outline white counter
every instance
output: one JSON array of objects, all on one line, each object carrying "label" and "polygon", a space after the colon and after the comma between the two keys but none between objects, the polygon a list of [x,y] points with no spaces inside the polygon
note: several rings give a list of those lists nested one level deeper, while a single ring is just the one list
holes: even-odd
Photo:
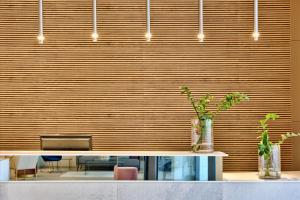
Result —
[{"label": "white counter", "polygon": [[79,156],[77,155],[86,156],[207,156],[224,157],[229,156],[225,153],[217,151],[210,153],[194,153],[190,151],[0,151],[0,156],[5,156],[26,155],[52,155],[73,156]]},{"label": "white counter", "polygon": [[223,172],[223,180],[226,181],[238,181],[257,182],[268,182],[273,181],[277,182],[292,181],[298,181],[300,184],[300,171],[283,171],[281,174],[281,179],[259,179],[258,176],[258,172]]}]

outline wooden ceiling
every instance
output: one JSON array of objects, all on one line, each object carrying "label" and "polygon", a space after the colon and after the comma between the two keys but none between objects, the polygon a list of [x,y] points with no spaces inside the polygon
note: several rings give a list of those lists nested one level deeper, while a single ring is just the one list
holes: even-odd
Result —
[{"label": "wooden ceiling", "polygon": [[[246,92],[251,97],[250,101],[221,114],[215,122],[214,132],[216,149],[229,154],[224,166],[227,171],[257,169],[257,132],[258,122],[267,112],[277,112],[282,118],[272,125],[272,139],[278,139],[279,135],[291,129],[290,62],[290,7],[289,0],[259,0],[259,20],[261,39],[255,43],[251,37],[253,29],[253,0],[204,0],[204,29],[206,38],[204,43],[199,43],[197,38],[198,24],[198,0],[151,0],[151,19],[152,41],[147,43],[144,37],[146,26],[146,0],[98,0],[98,24],[99,40],[96,44],[92,42],[92,1],[82,0],[44,0],[44,32],[46,39],[44,45],[39,45],[36,38],[38,33],[38,0],[0,0],[0,150],[39,149],[39,135],[58,133],[68,134],[81,133],[93,134],[93,150],[189,150],[190,140],[190,119],[195,115],[185,97],[180,95],[179,86],[184,85],[190,86],[196,96],[210,93],[219,98],[232,91]],[[286,143],[282,149],[282,169],[291,169],[291,143]]]}]

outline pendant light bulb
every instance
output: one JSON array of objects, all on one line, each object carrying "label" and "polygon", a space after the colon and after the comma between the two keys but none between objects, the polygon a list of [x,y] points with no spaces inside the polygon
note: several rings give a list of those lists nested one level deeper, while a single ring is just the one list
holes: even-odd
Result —
[{"label": "pendant light bulb", "polygon": [[204,42],[205,35],[203,34],[205,33],[199,33],[197,37],[198,37],[199,41],[200,42]]},{"label": "pendant light bulb", "polygon": [[258,25],[259,27],[258,20],[259,20],[258,17],[258,0],[254,0],[254,30],[252,36],[254,40],[254,41],[258,41],[260,36],[259,31]]},{"label": "pendant light bulb", "polygon": [[254,40],[254,41],[258,41],[259,40],[259,36],[260,36],[259,32],[253,32],[252,36]]},{"label": "pendant light bulb", "polygon": [[147,42],[150,42],[152,37],[151,30],[151,26],[150,11],[150,0],[145,0],[147,1],[146,4],[146,12],[147,10],[146,14],[147,12],[146,17],[146,32],[145,37]]},{"label": "pendant light bulb", "polygon": [[93,32],[91,36],[92,36],[92,38],[93,42],[97,42],[98,40],[99,34],[98,36],[97,27],[97,2],[96,0],[92,0],[93,2]]},{"label": "pendant light bulb", "polygon": [[149,32],[148,31],[145,35],[146,41],[149,42],[151,41],[152,34]]},{"label": "pendant light bulb", "polygon": [[44,42],[45,38],[43,34],[39,34],[37,38],[39,43],[40,44],[44,44]]},{"label": "pendant light bulb", "polygon": [[204,36],[203,25],[203,0],[199,0],[199,32],[197,37],[198,37],[199,42],[204,42],[205,34]]},{"label": "pendant light bulb", "polygon": [[45,39],[43,32],[43,0],[39,0],[39,33],[37,37],[39,44],[43,44]]},{"label": "pendant light bulb", "polygon": [[97,34],[99,33],[95,32],[91,34],[93,35],[92,36],[93,42],[97,42],[98,40],[99,35]]}]

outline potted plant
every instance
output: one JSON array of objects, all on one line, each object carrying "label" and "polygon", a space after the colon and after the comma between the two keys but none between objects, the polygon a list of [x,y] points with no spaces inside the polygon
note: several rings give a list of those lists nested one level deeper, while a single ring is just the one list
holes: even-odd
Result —
[{"label": "potted plant", "polygon": [[279,118],[279,115],[278,115],[274,113],[270,113],[265,115],[265,118],[259,121],[260,125],[260,127],[262,130],[259,137],[260,141],[258,144],[259,164],[259,178],[266,179],[279,179],[281,175],[281,166],[280,149],[280,145],[284,143],[285,140],[291,137],[295,137],[300,135],[300,133],[287,132],[286,134],[282,134],[281,137],[281,141],[280,139],[277,143],[273,143],[270,141],[269,134],[269,126],[267,122],[270,120],[275,120]]},{"label": "potted plant", "polygon": [[196,114],[196,118],[192,119],[192,131],[191,144],[193,152],[214,152],[213,137],[213,122],[215,118],[219,112],[227,110],[233,106],[245,100],[249,100],[248,96],[242,93],[238,92],[230,93],[225,96],[225,98],[217,103],[217,108],[215,112],[208,110],[208,106],[215,98],[209,94],[207,94],[203,97],[199,99],[195,99],[192,94],[189,88],[185,86],[181,86],[181,94],[185,94],[190,102]]}]

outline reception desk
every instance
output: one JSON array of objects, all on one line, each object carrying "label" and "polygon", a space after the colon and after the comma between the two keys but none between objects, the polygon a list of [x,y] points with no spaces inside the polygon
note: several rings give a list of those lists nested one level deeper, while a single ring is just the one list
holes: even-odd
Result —
[{"label": "reception desk", "polygon": [[[257,172],[226,172],[222,174],[222,181],[183,181],[141,180],[135,181],[75,180],[36,180],[32,179],[19,181],[4,181],[0,182],[0,199],[3,200],[51,200],[55,199],[72,200],[83,200],[87,199],[92,200],[153,200],[167,200],[171,199],[178,200],[194,199],[225,200],[255,200],[259,199],[272,200],[300,200],[300,172],[283,172],[281,180],[264,180],[258,179]],[[102,151],[82,152],[60,151],[6,151],[0,153],[2,157],[23,156],[57,155],[68,156],[141,156],[156,158],[154,157],[164,157],[169,156],[174,157],[195,158],[195,163],[198,158],[215,157],[217,163],[222,163],[222,158],[228,154],[220,152],[216,152],[208,154],[196,154],[189,152],[152,152],[120,152]],[[217,164],[215,169],[220,168]]]},{"label": "reception desk", "polygon": [[206,181],[202,182],[196,181],[189,182],[151,181],[84,181],[77,182],[71,181],[24,181],[0,182],[0,200],[51,200],[55,199],[60,200],[149,200],[185,200],[189,199],[196,200],[256,200],[260,199],[269,200],[300,200],[300,181],[293,181],[279,180],[277,181]]}]

